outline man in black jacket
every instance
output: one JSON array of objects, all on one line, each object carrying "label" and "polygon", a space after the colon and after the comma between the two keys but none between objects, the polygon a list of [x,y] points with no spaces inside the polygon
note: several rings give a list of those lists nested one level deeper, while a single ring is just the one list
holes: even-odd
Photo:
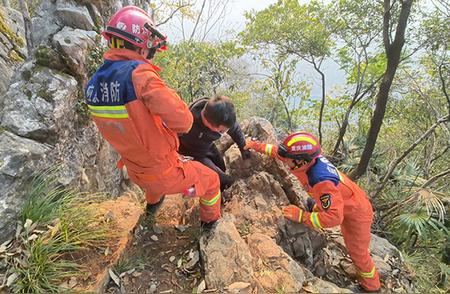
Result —
[{"label": "man in black jacket", "polygon": [[179,153],[186,156],[190,156],[217,172],[219,176],[222,191],[228,187],[234,182],[233,178],[225,173],[226,167],[222,155],[213,142],[219,139],[224,133],[228,133],[240,149],[243,159],[248,159],[250,156],[250,151],[244,150],[245,142],[245,138],[239,125],[236,120],[234,105],[227,96],[216,96],[216,97],[199,99],[191,104],[190,110],[194,117],[194,121],[191,130],[186,134],[179,136],[180,144]]}]

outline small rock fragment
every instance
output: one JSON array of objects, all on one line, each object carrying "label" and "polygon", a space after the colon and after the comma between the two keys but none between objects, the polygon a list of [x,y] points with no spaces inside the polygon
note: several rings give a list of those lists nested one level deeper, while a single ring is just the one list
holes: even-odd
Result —
[{"label": "small rock fragment", "polygon": [[232,293],[236,293],[247,292],[250,288],[251,284],[250,283],[240,282],[235,282],[228,286],[228,291]]},{"label": "small rock fragment", "polygon": [[189,257],[191,258],[185,266],[186,269],[192,269],[196,265],[199,260],[199,251],[194,251],[192,255],[191,253]]},{"label": "small rock fragment", "polygon": [[176,225],[175,228],[182,233],[189,227],[185,225]]},{"label": "small rock fragment", "polygon": [[159,226],[155,224],[154,224],[152,228],[153,232],[156,234],[162,234],[163,231],[160,226]]},{"label": "small rock fragment", "polygon": [[149,289],[149,291],[147,292],[151,293],[155,293],[157,288],[156,284],[155,283],[151,283]]},{"label": "small rock fragment", "polygon": [[68,283],[68,285],[70,289],[74,288],[77,284],[78,283],[76,278],[75,277],[71,277]]},{"label": "small rock fragment", "polygon": [[197,288],[197,292],[195,293],[201,293],[206,289],[206,285],[205,280],[202,280],[198,286]]}]

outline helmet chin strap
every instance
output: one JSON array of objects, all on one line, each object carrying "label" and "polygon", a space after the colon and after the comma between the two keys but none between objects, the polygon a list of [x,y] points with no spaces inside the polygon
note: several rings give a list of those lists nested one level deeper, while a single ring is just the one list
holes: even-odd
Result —
[{"label": "helmet chin strap", "polygon": [[153,48],[150,48],[148,53],[146,57],[146,59],[150,60],[154,58],[152,57],[154,57],[157,50],[155,47],[151,47]]},{"label": "helmet chin strap", "polygon": [[165,40],[160,42],[155,46],[153,46],[149,47],[149,52],[146,58],[147,59],[153,59],[158,49],[162,47],[166,46],[167,42]]},{"label": "helmet chin strap", "polygon": [[155,55],[158,49],[165,46],[167,42],[166,43],[166,38],[155,26],[148,24],[150,23],[145,23],[144,27],[151,33],[151,38],[155,38],[155,37],[161,40],[157,45],[153,46],[152,47],[153,44],[149,41],[147,44],[148,49],[149,47],[149,52],[146,58],[147,59],[152,59]]},{"label": "helmet chin strap", "polygon": [[297,169],[305,165],[306,164],[308,163],[304,160],[299,160],[293,159],[294,167],[291,169],[293,170]]}]

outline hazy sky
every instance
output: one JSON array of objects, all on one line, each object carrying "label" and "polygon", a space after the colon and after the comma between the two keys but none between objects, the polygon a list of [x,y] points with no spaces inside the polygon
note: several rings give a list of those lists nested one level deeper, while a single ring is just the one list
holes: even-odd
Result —
[{"label": "hazy sky", "polygon": [[[206,41],[215,41],[233,38],[237,33],[245,28],[245,21],[244,12],[253,10],[258,11],[263,9],[276,2],[276,0],[231,0],[227,12],[225,16],[213,30],[208,35]],[[330,61],[324,63],[322,68],[326,74],[327,79],[326,88],[328,94],[332,94],[332,90],[341,87],[345,84],[345,76],[336,63]],[[304,62],[300,62],[298,69],[298,79],[306,81],[312,86],[311,96],[315,97],[320,97],[321,93],[321,86],[319,77],[310,65]],[[183,39],[180,18],[176,17],[166,24],[161,26],[163,30],[169,37],[170,42],[178,42]],[[185,37],[189,38],[190,33],[193,28],[193,24],[185,23]],[[260,69],[255,67],[253,71],[259,71]],[[302,3],[307,3],[307,0],[301,0]],[[199,5],[202,1],[198,0]]]}]

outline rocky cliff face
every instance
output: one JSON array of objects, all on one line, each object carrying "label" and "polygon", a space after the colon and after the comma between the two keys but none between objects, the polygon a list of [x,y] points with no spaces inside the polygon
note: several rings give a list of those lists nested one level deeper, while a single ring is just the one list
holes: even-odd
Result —
[{"label": "rocky cliff face", "polygon": [[[225,153],[226,162],[230,173],[235,175],[239,180],[225,192],[224,217],[210,235],[201,236],[200,249],[203,263],[207,288],[226,289],[241,287],[260,292],[318,292],[335,293],[350,292],[346,288],[353,285],[356,278],[356,271],[345,249],[342,237],[338,228],[321,231],[315,231],[301,224],[297,224],[287,221],[282,217],[281,206],[291,203],[303,203],[308,196],[298,185],[296,179],[289,175],[288,170],[278,161],[253,152],[251,160],[243,161],[236,145],[231,146],[230,138],[223,138],[219,146]],[[386,290],[411,291],[411,285],[408,272],[402,262],[400,254],[396,248],[385,239],[372,235],[371,251]],[[249,137],[255,137],[263,141],[275,143],[275,131],[266,120],[253,118],[244,122],[242,128]]]},{"label": "rocky cliff face", "polygon": [[24,32],[24,22],[21,13],[13,9],[7,8],[0,6],[0,97],[4,94],[8,88],[15,69],[18,66],[23,62],[27,55]]},{"label": "rocky cliff face", "polygon": [[[98,29],[102,24],[101,12],[94,4],[62,0],[44,1],[32,20],[32,37],[35,48],[26,62],[18,66],[18,62],[27,55],[23,41],[23,26],[21,15],[18,11],[0,8],[0,75],[4,74],[6,78],[0,77],[0,239],[5,239],[12,230],[12,224],[20,207],[26,198],[26,189],[35,170],[59,166],[59,180],[62,185],[72,185],[86,191],[109,193],[114,196],[121,194],[122,173],[115,168],[118,157],[104,140],[100,138],[96,129],[88,116],[83,101],[83,87],[89,77],[87,60],[90,52],[97,45]],[[20,57],[17,61],[10,57],[16,55]],[[9,70],[3,70],[6,65]]]},{"label": "rocky cliff face", "polygon": [[[6,74],[11,81],[5,84],[6,93],[0,93],[0,243],[13,231],[13,222],[26,197],[26,189],[35,170],[59,165],[59,180],[62,185],[73,185],[85,191],[104,191],[117,196],[121,191],[122,175],[115,167],[117,156],[105,141],[100,138],[83,105],[82,89],[88,77],[87,55],[97,44],[98,28],[101,24],[102,7],[80,1],[53,0],[44,2],[32,21],[32,34],[35,48],[27,62],[19,66],[6,57],[15,54],[22,58],[28,54],[18,40],[4,34],[3,24],[7,23],[16,36],[23,36],[20,22],[13,22],[21,17],[14,11],[1,10],[0,27],[0,74]],[[220,143],[220,149],[226,154],[226,162],[229,172],[237,178],[237,182],[224,193],[224,216],[210,234],[203,235],[200,240],[200,255],[207,289],[228,290],[234,292],[254,290],[269,292],[345,292],[347,287],[351,285],[355,272],[345,251],[339,230],[315,231],[298,224],[287,223],[282,216],[280,207],[289,203],[299,204],[307,197],[289,171],[278,161],[254,153],[249,161],[242,161],[238,148],[225,136]],[[401,263],[399,252],[386,240],[373,236],[371,250],[387,290],[411,290],[408,276]],[[247,135],[268,142],[276,142],[275,132],[267,121],[255,118],[243,123],[242,128]],[[171,209],[169,219],[194,217],[198,221],[195,205],[186,211]],[[1,70],[5,63],[8,67],[8,71]]]}]

